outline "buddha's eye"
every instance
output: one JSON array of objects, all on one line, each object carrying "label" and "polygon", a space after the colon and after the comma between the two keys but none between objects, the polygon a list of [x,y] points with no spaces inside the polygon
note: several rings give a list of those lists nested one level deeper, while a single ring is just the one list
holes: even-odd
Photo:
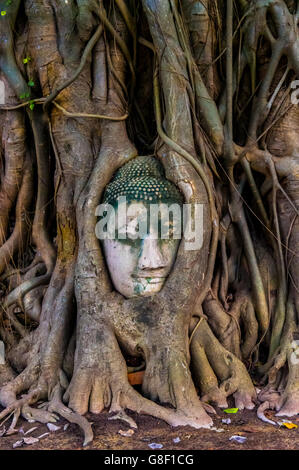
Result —
[{"label": "buddha's eye", "polygon": [[132,239],[136,239],[136,234],[138,234],[139,230],[139,224],[137,224],[133,226],[128,226],[127,229],[126,234],[127,232],[127,238]]}]

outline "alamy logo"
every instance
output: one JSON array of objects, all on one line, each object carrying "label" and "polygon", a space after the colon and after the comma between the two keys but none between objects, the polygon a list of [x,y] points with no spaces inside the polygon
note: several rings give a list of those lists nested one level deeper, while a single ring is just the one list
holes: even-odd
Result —
[{"label": "alamy logo", "polygon": [[5,86],[3,81],[1,79],[0,82],[0,105],[6,104],[5,103]]},{"label": "alamy logo", "polygon": [[185,243],[185,250],[198,250],[202,247],[203,241],[203,204],[196,203],[180,205],[176,203],[168,204],[161,203],[157,204],[153,203],[146,207],[137,203],[127,203],[126,196],[120,196],[118,199],[117,209],[108,203],[101,204],[97,207],[95,215],[100,217],[95,229],[97,238],[101,240],[123,240],[130,239],[132,240],[148,238],[165,240],[166,239],[179,239],[183,238]]},{"label": "alamy logo", "polygon": [[291,84],[291,89],[294,90],[291,94],[291,103],[295,105],[298,105],[299,103],[299,80],[293,80]]}]

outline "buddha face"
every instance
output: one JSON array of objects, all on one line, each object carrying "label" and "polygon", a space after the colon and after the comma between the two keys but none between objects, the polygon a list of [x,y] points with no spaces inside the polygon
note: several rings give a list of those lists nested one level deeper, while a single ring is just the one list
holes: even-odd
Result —
[{"label": "buddha face", "polygon": [[99,233],[98,238],[102,240],[104,252],[108,269],[115,288],[119,293],[128,298],[139,296],[150,296],[161,290],[174,263],[181,237],[180,213],[183,201],[182,195],[177,187],[165,178],[163,167],[156,158],[149,156],[139,156],[127,163],[117,171],[112,180],[106,188],[103,199],[104,206],[109,206],[101,221],[104,228],[104,221],[106,216],[108,234],[102,236],[103,232]]},{"label": "buddha face", "polygon": [[[159,216],[158,224],[149,217],[149,205],[142,202],[136,202],[127,206],[126,217],[118,218],[118,212],[123,209],[119,206],[115,213],[115,238],[103,240],[103,247],[109,272],[115,288],[119,293],[128,298],[139,296],[150,296],[161,290],[174,263],[180,241],[178,234],[179,228],[174,229],[172,221]],[[126,234],[126,238],[121,238],[120,233]]]}]

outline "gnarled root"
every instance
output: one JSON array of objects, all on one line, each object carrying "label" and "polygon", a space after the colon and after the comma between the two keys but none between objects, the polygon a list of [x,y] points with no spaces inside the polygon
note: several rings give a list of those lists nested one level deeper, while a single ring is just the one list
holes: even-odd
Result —
[{"label": "gnarled root", "polygon": [[18,418],[21,414],[23,418],[29,421],[37,421],[41,423],[54,423],[58,421],[60,416],[72,423],[76,423],[82,430],[84,434],[84,446],[93,441],[93,434],[90,423],[83,417],[74,412],[65,406],[62,402],[63,387],[60,380],[53,389],[51,395],[50,401],[42,405],[43,409],[35,408],[29,405],[36,403],[38,399],[46,397],[45,391],[39,385],[31,388],[27,395],[23,395],[21,399],[17,400],[16,397],[17,388],[26,387],[25,379],[26,375],[28,380],[28,371],[21,377],[24,379],[22,385],[19,378],[22,374],[16,378],[14,382],[11,382],[1,389],[0,397],[2,405],[6,405],[6,408],[0,414],[0,419],[4,418],[13,414],[13,420],[9,429],[15,428]]},{"label": "gnarled root", "polygon": [[[168,341],[165,339],[166,333],[163,334],[163,328],[157,329],[155,328],[147,333],[150,340],[144,350],[146,361],[146,369],[144,375],[143,384],[142,388],[144,395],[153,400],[162,403],[170,403],[173,407],[177,409],[180,416],[186,423],[196,428],[205,427],[209,427],[212,423],[212,421],[205,411],[198,397],[191,375],[189,367],[189,359],[185,350],[184,346],[178,338]],[[163,335],[164,341],[160,335]]]},{"label": "gnarled root", "polygon": [[[280,346],[278,350],[268,363],[259,368],[259,372],[263,374],[266,372],[269,382],[267,386],[259,395],[259,401],[269,403],[268,409],[275,409],[277,412],[276,416],[286,416],[290,417],[299,414],[299,353],[298,342],[295,338],[297,334],[296,313],[294,307],[294,303],[291,296],[288,301],[287,310],[287,316],[284,331],[280,342]],[[267,408],[264,404],[265,409]]]},{"label": "gnarled root", "polygon": [[203,308],[204,312],[207,316],[212,329],[218,336],[219,340],[224,347],[236,355],[236,356],[241,357],[240,346],[240,337],[239,332],[238,317],[234,318],[232,313],[230,316],[224,309],[219,301],[214,298],[209,293],[203,304]]},{"label": "gnarled root", "polygon": [[[194,389],[193,403],[188,403],[177,398],[176,409],[165,408],[143,397],[131,387],[128,381],[126,364],[113,333],[107,325],[103,324],[98,326],[98,343],[93,343],[93,351],[89,349],[87,354],[82,351],[78,355],[72,380],[64,398],[68,401],[69,407],[83,415],[88,409],[94,413],[99,413],[105,408],[110,407],[110,411],[122,416],[126,408],[139,413],[148,414],[163,420],[173,426],[188,425],[196,427],[208,427],[213,423],[201,406]],[[184,367],[179,371],[177,359],[174,360],[170,378],[173,380],[173,389],[178,393],[187,393],[190,384],[185,382],[183,375]],[[164,379],[168,381],[167,372]]]},{"label": "gnarled root", "polygon": [[214,403],[220,407],[227,407],[227,397],[233,394],[236,406],[240,409],[253,409],[256,398],[256,394],[255,389],[243,363],[235,356],[224,348],[218,341],[212,332],[206,320],[201,318],[200,323],[191,339],[191,361],[195,379],[200,389],[202,401]]},{"label": "gnarled root", "polygon": [[289,372],[287,384],[285,389],[279,401],[277,409],[279,410],[276,416],[286,416],[290,417],[299,414],[299,365],[298,348],[298,344],[294,341],[291,345],[289,349],[288,356],[288,368]]}]

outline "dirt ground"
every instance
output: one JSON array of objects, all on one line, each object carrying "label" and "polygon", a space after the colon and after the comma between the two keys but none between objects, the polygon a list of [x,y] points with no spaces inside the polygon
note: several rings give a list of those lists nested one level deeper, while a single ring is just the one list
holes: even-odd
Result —
[{"label": "dirt ground", "polygon": [[[163,450],[245,450],[299,450],[299,416],[292,418],[292,422],[298,425],[298,428],[289,430],[283,427],[270,425],[262,422],[257,418],[254,411],[244,411],[229,415],[218,409],[217,414],[214,418],[214,426],[218,429],[225,429],[221,432],[210,430],[197,430],[190,427],[182,427],[172,428],[162,421],[146,416],[138,416],[133,413],[129,413],[136,421],[138,428],[131,437],[124,437],[119,434],[118,430],[129,430],[128,425],[124,422],[113,420],[108,420],[109,414],[105,412],[99,415],[87,415],[88,419],[92,422],[95,436],[94,441],[84,449],[105,450],[150,450],[149,443],[163,444]],[[31,423],[20,420],[17,428],[23,428],[24,432],[36,426],[39,427],[25,437],[37,437],[47,432],[50,433],[32,445],[23,445],[20,449],[41,450],[81,450],[83,441],[81,432],[76,425],[71,425],[64,431],[65,420],[61,420],[56,424],[62,428],[54,432],[50,432],[45,424]],[[20,432],[10,436],[4,436],[0,438],[0,450],[10,450],[16,441],[21,440],[23,436]],[[246,441],[242,444],[228,440],[232,435],[246,436]],[[222,418],[230,418],[232,422],[228,425],[221,422]],[[274,418],[274,412],[266,414],[278,422],[278,418]],[[174,443],[174,438],[180,438],[180,442]]]}]

